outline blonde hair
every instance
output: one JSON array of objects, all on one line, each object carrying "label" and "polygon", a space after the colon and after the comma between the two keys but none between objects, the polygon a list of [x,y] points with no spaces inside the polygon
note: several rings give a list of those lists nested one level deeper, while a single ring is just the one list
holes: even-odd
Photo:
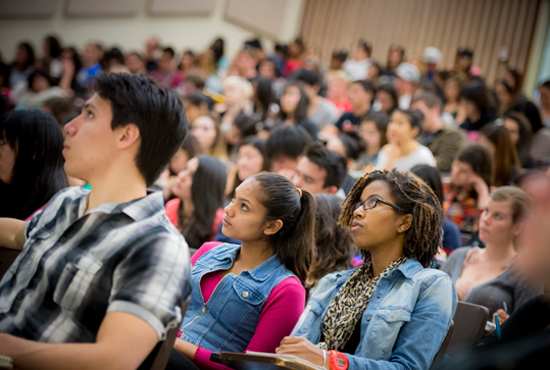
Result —
[{"label": "blonde hair", "polygon": [[232,85],[236,85],[238,89],[242,92],[243,95],[246,100],[250,100],[253,94],[253,90],[252,86],[249,81],[239,76],[229,76],[223,81],[222,88],[223,90]]},{"label": "blonde hair", "polygon": [[505,186],[497,189],[490,195],[491,199],[496,202],[509,202],[512,212],[512,219],[514,224],[525,219],[529,212],[531,203],[529,198],[523,190],[517,187],[509,186]]}]

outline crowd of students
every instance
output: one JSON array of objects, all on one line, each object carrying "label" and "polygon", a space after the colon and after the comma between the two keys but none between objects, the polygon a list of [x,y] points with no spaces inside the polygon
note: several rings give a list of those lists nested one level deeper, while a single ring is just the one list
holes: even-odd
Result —
[{"label": "crowd of students", "polygon": [[[318,48],[299,39],[267,55],[258,39],[247,41],[232,61],[224,53],[224,39],[218,39],[201,54],[187,49],[180,55],[154,37],[147,40],[143,52],[106,49],[96,42],[87,43],[81,55],[75,47],[65,47],[55,36],[47,36],[39,59],[28,42],[19,44],[14,63],[0,63],[0,246],[22,251],[0,282],[0,355],[10,356],[18,368],[139,367],[158,341],[181,321],[168,369],[227,369],[210,359],[213,353],[254,351],[294,355],[328,369],[397,368],[429,369],[451,323],[459,300],[485,306],[500,323],[518,322],[535,299],[548,314],[547,296],[542,295],[549,276],[535,254],[548,263],[544,220],[530,220],[534,213],[547,217],[547,168],[550,163],[550,80],[537,87],[540,98],[535,103],[522,94],[522,73],[510,67],[493,85],[473,63],[473,50],[460,48],[454,64],[443,68],[440,51],[427,47],[421,60],[408,60],[404,47],[392,45],[385,67],[370,58],[372,45],[360,39],[351,59],[345,51],[333,51],[330,66],[321,66]],[[510,324],[509,334],[508,341],[519,340],[525,332]],[[189,309],[181,315],[182,302],[190,297]],[[67,342],[88,343],[78,347]]]}]

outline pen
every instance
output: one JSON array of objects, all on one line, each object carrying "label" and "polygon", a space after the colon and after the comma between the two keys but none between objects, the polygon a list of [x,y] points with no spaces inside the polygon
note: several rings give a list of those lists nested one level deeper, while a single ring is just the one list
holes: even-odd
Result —
[{"label": "pen", "polygon": [[508,312],[507,305],[505,301],[503,301],[503,307],[506,314],[508,314]]},{"label": "pen", "polygon": [[495,331],[497,336],[497,339],[501,340],[501,334],[500,325],[498,317],[499,316],[495,314],[495,323],[496,327]]},{"label": "pen", "polygon": [[304,322],[306,318],[307,315],[311,309],[311,306],[308,305],[300,317],[296,325],[289,336],[291,337],[295,336],[295,335]]}]

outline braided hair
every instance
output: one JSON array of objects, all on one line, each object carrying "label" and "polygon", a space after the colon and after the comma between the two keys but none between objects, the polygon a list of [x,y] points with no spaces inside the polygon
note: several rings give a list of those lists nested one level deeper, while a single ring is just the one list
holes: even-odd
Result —
[{"label": "braided hair", "polygon": [[[400,214],[409,214],[413,216],[411,227],[406,231],[403,252],[404,256],[417,259],[424,267],[428,267],[433,261],[441,244],[443,217],[442,207],[433,191],[423,182],[408,172],[402,172],[394,170],[377,170],[366,174],[357,180],[342,204],[343,210],[339,218],[339,225],[350,227],[353,221],[352,208],[360,199],[363,190],[371,183],[378,180],[383,181],[388,184],[391,194],[395,200],[395,204],[406,212]],[[370,258],[370,251],[361,251],[364,259]]]}]

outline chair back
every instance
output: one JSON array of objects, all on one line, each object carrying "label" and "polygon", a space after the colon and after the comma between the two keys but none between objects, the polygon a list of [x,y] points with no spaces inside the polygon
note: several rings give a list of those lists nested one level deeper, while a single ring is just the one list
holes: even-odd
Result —
[{"label": "chair back", "polygon": [[451,323],[447,333],[441,345],[439,350],[436,355],[432,364],[431,369],[435,368],[439,366],[443,363],[448,347],[453,332],[454,326],[454,321],[451,321]]},{"label": "chair back", "polygon": [[0,247],[0,280],[1,280],[3,276],[7,271],[11,265],[15,260],[20,253],[20,251],[16,251],[11,249]]},{"label": "chair back", "polygon": [[490,312],[486,307],[475,304],[464,302],[458,302],[458,303],[455,315],[453,319],[455,324],[448,348],[447,353],[451,355],[473,346],[480,341],[484,333],[486,323],[490,316]]},{"label": "chair back", "polygon": [[[158,343],[153,350],[137,370],[165,370],[168,363],[179,328],[181,324],[181,320],[177,327],[168,330],[167,335],[165,340]],[[182,321],[190,304],[190,294],[189,296],[182,305]]]}]

